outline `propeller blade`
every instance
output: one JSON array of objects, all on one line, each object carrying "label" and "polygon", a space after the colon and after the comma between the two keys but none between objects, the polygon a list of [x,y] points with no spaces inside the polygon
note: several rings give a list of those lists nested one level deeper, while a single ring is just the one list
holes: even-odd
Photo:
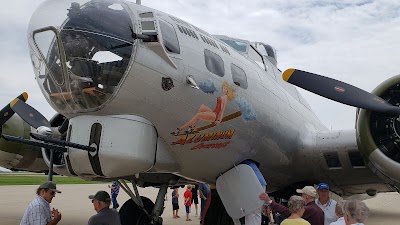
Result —
[{"label": "propeller blade", "polygon": [[348,105],[373,111],[396,115],[400,115],[400,108],[390,104],[381,98],[377,96],[351,85],[331,78],[308,72],[295,69],[287,69],[282,75],[283,79],[292,84],[314,93],[332,100],[338,102]]},{"label": "propeller blade", "polygon": [[26,103],[16,98],[10,104],[11,109],[16,112],[19,116],[31,126],[35,128],[42,126],[50,127],[50,124],[48,120],[40,113],[32,107]]},{"label": "propeller blade", "polygon": [[[0,112],[0,126],[1,126],[9,120],[14,114],[15,113],[11,108],[10,104],[7,104]],[[28,94],[25,92],[24,92],[21,94],[16,98],[24,102],[28,99]]]}]

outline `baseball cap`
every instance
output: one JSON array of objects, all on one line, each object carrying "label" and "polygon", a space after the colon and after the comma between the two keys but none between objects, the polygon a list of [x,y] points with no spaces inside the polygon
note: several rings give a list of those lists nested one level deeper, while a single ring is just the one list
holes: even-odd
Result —
[{"label": "baseball cap", "polygon": [[56,189],[56,185],[55,183],[51,181],[49,181],[42,183],[39,187],[39,188],[48,189],[49,189],[54,192],[60,193],[62,192]]},{"label": "baseball cap", "polygon": [[90,194],[89,199],[95,199],[106,203],[111,202],[111,199],[109,194],[105,191],[98,191],[95,195],[91,195]]},{"label": "baseball cap", "polygon": [[319,185],[318,183],[317,190],[325,189],[329,190],[329,185],[325,183],[320,183]]},{"label": "baseball cap", "polygon": [[297,189],[296,192],[299,193],[303,193],[315,198],[316,196],[317,198],[317,194],[315,188],[311,186],[306,186],[302,189]]}]

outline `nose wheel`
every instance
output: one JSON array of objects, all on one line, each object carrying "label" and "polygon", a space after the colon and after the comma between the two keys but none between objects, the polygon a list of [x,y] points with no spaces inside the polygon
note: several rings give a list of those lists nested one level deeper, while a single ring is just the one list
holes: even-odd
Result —
[{"label": "nose wheel", "polygon": [[140,197],[143,202],[144,210],[147,212],[144,212],[142,208],[137,205],[132,199],[127,200],[123,205],[119,211],[121,223],[121,225],[150,225],[151,223],[151,219],[149,216],[154,208],[154,204],[151,200],[146,197],[140,196]]},{"label": "nose wheel", "polygon": [[151,200],[146,197],[140,196],[137,187],[136,182],[131,180],[135,194],[131,190],[124,180],[119,180],[120,187],[132,198],[125,202],[119,211],[121,223],[121,225],[162,225],[163,221],[161,217],[164,209],[164,199],[167,192],[168,185],[164,184],[160,186],[155,205]]}]

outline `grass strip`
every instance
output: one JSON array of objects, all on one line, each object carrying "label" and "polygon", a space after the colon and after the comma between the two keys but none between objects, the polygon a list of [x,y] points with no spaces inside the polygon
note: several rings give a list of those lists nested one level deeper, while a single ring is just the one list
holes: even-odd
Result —
[{"label": "grass strip", "polygon": [[[10,175],[12,174],[2,175],[0,173],[0,185],[38,185],[46,181],[47,181],[47,175]],[[74,177],[60,176],[55,175],[54,177],[53,175],[53,181],[57,184],[91,184],[100,183],[98,182],[90,181],[86,181],[78,177]]]}]

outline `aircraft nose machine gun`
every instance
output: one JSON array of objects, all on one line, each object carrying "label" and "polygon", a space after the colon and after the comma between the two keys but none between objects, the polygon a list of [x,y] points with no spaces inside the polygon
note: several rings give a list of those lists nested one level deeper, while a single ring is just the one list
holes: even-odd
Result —
[{"label": "aircraft nose machine gun", "polygon": [[65,152],[68,150],[64,147],[72,147],[76,149],[82,150],[90,152],[94,152],[98,150],[97,149],[93,147],[78,144],[46,136],[32,133],[30,133],[30,136],[34,139],[38,140],[40,141],[35,141],[29,140],[22,138],[4,134],[0,136],[7,141],[9,141],[19,143],[45,148],[50,150],[50,156],[49,171],[48,180],[52,182],[53,170],[54,151]]}]

